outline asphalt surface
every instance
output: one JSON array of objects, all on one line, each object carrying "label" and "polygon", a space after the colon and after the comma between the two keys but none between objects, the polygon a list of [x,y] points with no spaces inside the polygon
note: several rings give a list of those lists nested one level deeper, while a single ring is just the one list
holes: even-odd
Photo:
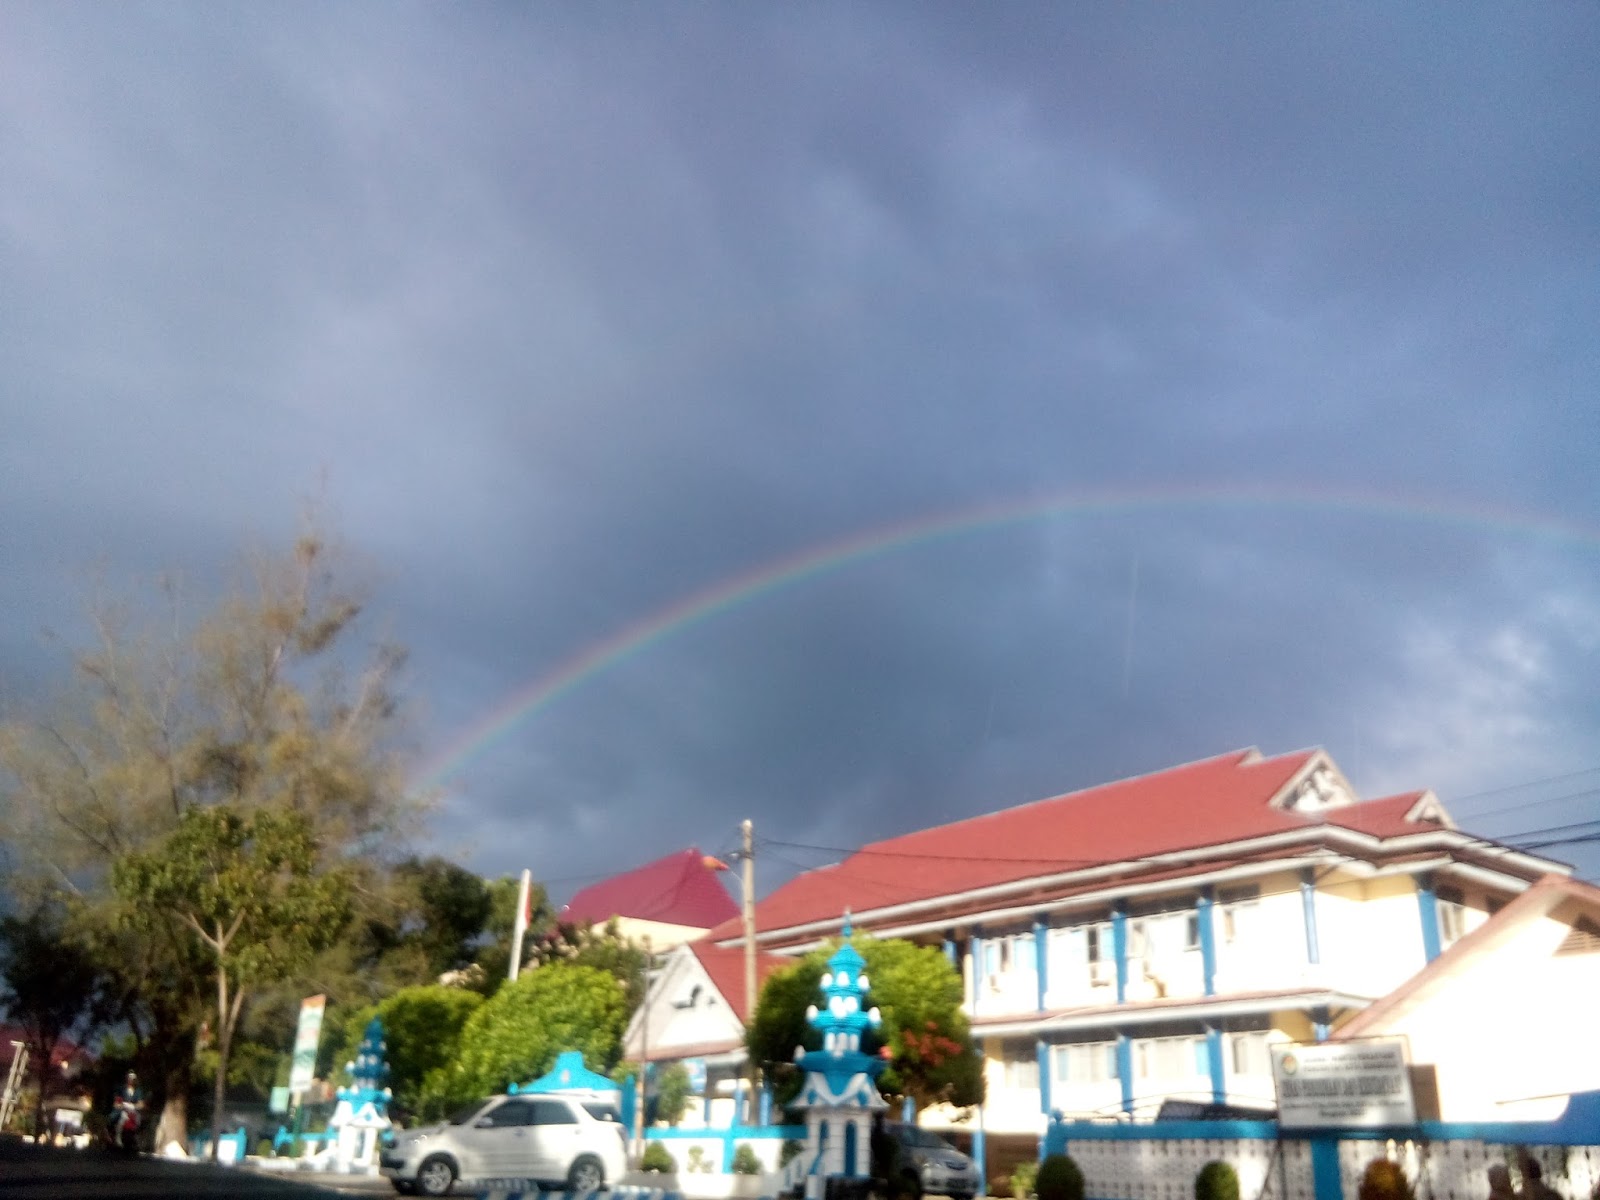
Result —
[{"label": "asphalt surface", "polygon": [[28,1200],[70,1200],[110,1197],[138,1200],[227,1200],[234,1197],[286,1200],[346,1200],[353,1191],[374,1197],[395,1196],[392,1186],[383,1179],[342,1179],[335,1191],[326,1176],[313,1182],[301,1173],[274,1176],[238,1167],[214,1166],[205,1162],[129,1156],[96,1149],[78,1150],[35,1146],[10,1138],[0,1138],[0,1197]]}]

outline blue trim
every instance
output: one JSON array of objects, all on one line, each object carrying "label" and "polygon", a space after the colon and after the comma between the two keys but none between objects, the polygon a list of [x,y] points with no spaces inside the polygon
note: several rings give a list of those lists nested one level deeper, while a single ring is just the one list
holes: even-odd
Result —
[{"label": "blue trim", "polygon": [[1339,1139],[1334,1136],[1318,1136],[1310,1139],[1310,1146],[1314,1196],[1316,1200],[1343,1200],[1342,1176],[1339,1159]]},{"label": "blue trim", "polygon": [[719,1129],[686,1129],[674,1127],[648,1128],[645,1132],[646,1140],[669,1140],[700,1139],[707,1140],[721,1138],[740,1140],[805,1140],[808,1131],[806,1126],[735,1126]]},{"label": "blue trim", "polygon": [[915,1122],[916,1115],[915,1098],[908,1094],[902,1098],[901,1123],[909,1125]]},{"label": "blue trim", "polygon": [[1300,886],[1302,901],[1304,930],[1307,959],[1308,964],[1319,964],[1320,955],[1316,906],[1315,872],[1313,868],[1303,868],[1300,874]]},{"label": "blue trim", "polygon": [[1119,1005],[1126,1002],[1128,975],[1127,946],[1127,902],[1120,900],[1113,905],[1112,922],[1113,950],[1116,964],[1116,998]]},{"label": "blue trim", "polygon": [[1117,1066],[1120,1084],[1122,1108],[1124,1112],[1132,1114],[1134,1105],[1134,1088],[1131,1041],[1126,1033],[1118,1032],[1116,1043]]},{"label": "blue trim", "polygon": [[1312,1009],[1314,1040],[1319,1043],[1327,1041],[1331,1031],[1331,1022],[1328,1010],[1324,1005]]},{"label": "blue trim", "polygon": [[1196,910],[1202,963],[1204,996],[1216,995],[1216,947],[1214,927],[1214,891],[1209,885],[1201,889]]},{"label": "blue trim", "polygon": [[1046,997],[1048,990],[1048,974],[1047,937],[1050,927],[1045,914],[1038,914],[1033,925],[1035,952],[1035,961],[1037,988],[1037,1011],[1044,1012],[1046,1008]]},{"label": "blue trim", "polygon": [[1050,1045],[1042,1038],[1036,1041],[1036,1057],[1039,1075],[1039,1086],[1041,1111],[1047,1118],[1052,1110],[1051,1098],[1052,1082],[1050,1075]]},{"label": "blue trim", "polygon": [[1206,1029],[1206,1053],[1214,1103],[1221,1105],[1227,1102],[1226,1078],[1224,1068],[1222,1032],[1215,1025]]},{"label": "blue trim", "polygon": [[1436,894],[1434,890],[1432,873],[1426,872],[1416,875],[1417,895],[1425,960],[1430,963],[1441,954],[1441,942]]},{"label": "blue trim", "polygon": [[984,1194],[987,1190],[986,1179],[987,1175],[986,1166],[986,1137],[980,1108],[980,1113],[978,1125],[974,1132],[973,1139],[973,1152],[972,1157],[978,1171],[978,1179],[979,1195]]},{"label": "blue trim", "polygon": [[947,930],[944,936],[943,951],[948,961],[953,966],[958,965],[958,949],[953,930]]},{"label": "blue trim", "polygon": [[772,1106],[773,1096],[770,1082],[764,1080],[762,1086],[759,1099],[759,1121],[763,1127],[771,1123]]},{"label": "blue trim", "polygon": [[857,1149],[858,1135],[856,1122],[848,1122],[845,1127],[844,1134],[843,1171],[844,1176],[853,1178],[858,1175],[857,1166]]}]

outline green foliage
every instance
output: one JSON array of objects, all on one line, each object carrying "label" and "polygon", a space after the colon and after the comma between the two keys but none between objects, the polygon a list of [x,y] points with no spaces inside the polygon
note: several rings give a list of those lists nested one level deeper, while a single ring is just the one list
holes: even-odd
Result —
[{"label": "green foliage", "polygon": [[531,941],[527,957],[535,966],[562,962],[574,965],[591,966],[612,973],[624,986],[630,1015],[638,1006],[644,997],[647,965],[647,956],[642,948],[621,936],[615,919],[600,930],[586,924],[559,923]]},{"label": "green foliage", "polygon": [[596,968],[555,964],[522,973],[516,982],[508,982],[469,1016],[463,1029],[456,1062],[428,1082],[426,1090],[432,1095],[463,1102],[502,1091],[512,1082],[527,1082],[549,1071],[561,1050],[579,1050],[590,1067],[604,1073],[616,1064],[627,1016],[623,988],[613,976]]},{"label": "green foliage", "polygon": [[464,989],[435,985],[409,987],[396,992],[377,1004],[350,1011],[340,1022],[336,1038],[338,1050],[335,1060],[340,1071],[355,1052],[372,1017],[379,1017],[383,1022],[390,1074],[388,1084],[401,1108],[424,1119],[443,1117],[448,1109],[443,1098],[426,1090],[430,1077],[439,1083],[457,1056],[466,1022],[485,1002],[480,994]]},{"label": "green foliage", "polygon": [[759,1158],[753,1148],[747,1143],[741,1142],[736,1146],[732,1161],[732,1173],[740,1175],[758,1175],[764,1172]]},{"label": "green foliage", "polygon": [[641,1171],[674,1174],[679,1170],[677,1162],[663,1144],[658,1141],[651,1141],[646,1146],[641,1158],[640,1167]]},{"label": "green foliage", "polygon": [[1240,1200],[1240,1186],[1237,1172],[1231,1164],[1219,1161],[1212,1161],[1205,1164],[1197,1174],[1195,1182],[1195,1200]]},{"label": "green foliage", "polygon": [[695,1145],[690,1147],[688,1154],[687,1167],[689,1173],[708,1174],[713,1172],[713,1165],[702,1146]]},{"label": "green foliage", "polygon": [[1358,1200],[1415,1200],[1413,1188],[1400,1164],[1386,1158],[1379,1158],[1369,1163],[1365,1169],[1358,1191]]},{"label": "green foliage", "polygon": [[1035,1190],[1038,1200],[1084,1200],[1085,1187],[1083,1173],[1072,1158],[1062,1155],[1049,1155],[1039,1166],[1035,1181]]},{"label": "green foliage", "polygon": [[686,1112],[691,1093],[689,1072],[684,1064],[675,1061],[662,1068],[656,1077],[652,1091],[656,1102],[655,1117],[671,1126],[676,1126]]},{"label": "green foliage", "polygon": [[804,1151],[806,1145],[801,1141],[794,1139],[786,1139],[780,1151],[779,1166],[783,1167]]},{"label": "green foliage", "polygon": [[1040,1163],[1036,1160],[1028,1159],[1019,1162],[1015,1167],[1010,1178],[1011,1194],[1016,1200],[1026,1200],[1035,1194],[1036,1181]]},{"label": "green foliage", "polygon": [[[919,1108],[942,1102],[965,1108],[983,1099],[982,1067],[962,1005],[963,989],[959,975],[940,951],[898,939],[876,939],[860,936],[854,940],[864,959],[871,989],[866,1002],[881,1009],[882,1023],[878,1031],[863,1038],[862,1050],[872,1055],[883,1045],[890,1049],[889,1065],[878,1082],[888,1097],[910,1095]],[[800,1090],[801,1076],[792,1059],[796,1045],[815,1050],[821,1043],[804,1016],[807,1007],[818,1001],[820,976],[836,944],[818,950],[767,978],[746,1034],[746,1048],[774,1082],[777,1102],[786,1106]]]},{"label": "green foliage", "polygon": [[254,1155],[259,1158],[268,1158],[275,1157],[276,1153],[274,1145],[272,1140],[268,1138],[263,1138],[258,1140],[254,1151]]}]

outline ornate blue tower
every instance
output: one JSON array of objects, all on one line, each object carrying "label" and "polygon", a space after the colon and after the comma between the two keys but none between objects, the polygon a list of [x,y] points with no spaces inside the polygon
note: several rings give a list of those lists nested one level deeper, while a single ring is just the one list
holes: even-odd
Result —
[{"label": "ornate blue tower", "polygon": [[862,1034],[880,1024],[879,1010],[862,1008],[870,983],[863,972],[864,960],[851,942],[852,931],[848,913],[843,928],[844,942],[828,961],[821,983],[824,1007],[811,1006],[807,1012],[808,1022],[822,1033],[822,1048],[811,1052],[796,1048],[795,1061],[808,1073],[795,1107],[807,1111],[807,1148],[795,1161],[805,1164],[805,1192],[810,1200],[824,1196],[826,1177],[864,1178],[870,1174],[870,1147],[874,1113],[887,1107],[874,1082],[885,1066],[883,1061],[861,1051]]},{"label": "ornate blue tower", "polygon": [[336,1156],[339,1166],[346,1170],[374,1170],[380,1134],[391,1127],[386,1106],[393,1094],[386,1084],[390,1069],[385,1058],[386,1046],[382,1021],[375,1016],[368,1024],[355,1059],[346,1065],[353,1078],[350,1086],[337,1090],[337,1107],[328,1125],[338,1131]]}]

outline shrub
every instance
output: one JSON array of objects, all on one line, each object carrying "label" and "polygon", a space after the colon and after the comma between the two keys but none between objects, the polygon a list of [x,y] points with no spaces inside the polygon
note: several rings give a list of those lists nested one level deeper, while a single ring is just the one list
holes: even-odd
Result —
[{"label": "shrub", "polygon": [[678,1169],[678,1163],[662,1143],[653,1141],[648,1143],[641,1158],[640,1169],[645,1172],[676,1173]]},{"label": "shrub", "polygon": [[693,1146],[689,1149],[687,1166],[690,1173],[712,1173],[713,1166],[703,1147],[699,1146]]},{"label": "shrub", "polygon": [[732,1173],[740,1175],[760,1175],[763,1170],[761,1162],[752,1147],[747,1143],[739,1143],[736,1148],[732,1160]]},{"label": "shrub", "polygon": [[1040,1165],[1036,1173],[1035,1190],[1038,1200],[1084,1200],[1085,1185],[1082,1171],[1071,1158],[1063,1155],[1050,1155]]},{"label": "shrub", "polygon": [[275,1156],[275,1148],[272,1140],[267,1138],[263,1138],[258,1141],[254,1152],[256,1157],[269,1158]]},{"label": "shrub", "polygon": [[1195,1200],[1240,1200],[1240,1186],[1236,1170],[1231,1164],[1219,1161],[1212,1161],[1205,1164],[1198,1173],[1195,1180]]},{"label": "shrub", "polygon": [[1402,1168],[1390,1159],[1374,1159],[1365,1169],[1358,1191],[1359,1200],[1415,1200],[1414,1191]]},{"label": "shrub", "polygon": [[1039,1166],[1038,1160],[1025,1160],[1018,1163],[1014,1169],[1010,1180],[1011,1194],[1016,1200],[1025,1200],[1034,1195]]}]

